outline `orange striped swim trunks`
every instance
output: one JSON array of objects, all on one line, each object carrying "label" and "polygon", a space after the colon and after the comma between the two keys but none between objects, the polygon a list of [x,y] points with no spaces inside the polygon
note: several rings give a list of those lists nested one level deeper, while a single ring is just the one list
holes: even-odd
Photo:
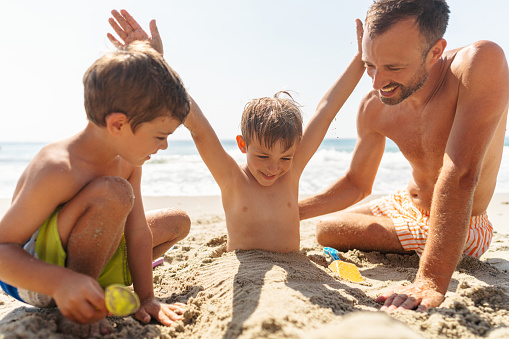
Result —
[{"label": "orange striped swim trunks", "polygon": [[[424,249],[428,234],[428,228],[430,213],[413,205],[406,189],[398,191],[394,194],[373,200],[369,202],[372,213],[376,216],[381,216],[388,217],[392,220],[400,242],[405,250],[415,250],[420,257]],[[491,242],[493,234],[493,228],[491,223],[488,219],[487,213],[480,215],[471,217],[470,221],[469,230],[463,253],[464,254],[478,258],[487,250]]]}]

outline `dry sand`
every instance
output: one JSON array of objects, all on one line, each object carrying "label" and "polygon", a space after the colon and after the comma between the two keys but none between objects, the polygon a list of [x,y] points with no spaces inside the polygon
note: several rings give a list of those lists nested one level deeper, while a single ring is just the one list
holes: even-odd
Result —
[{"label": "dry sand", "polygon": [[[407,311],[388,314],[378,311],[380,307],[374,300],[386,287],[397,284],[409,284],[415,276],[418,266],[418,255],[402,255],[355,251],[341,253],[343,259],[357,265],[365,279],[364,283],[351,283],[342,279],[327,268],[327,262],[314,236],[314,219],[301,223],[301,249],[300,253],[280,254],[256,250],[226,253],[226,231],[224,217],[219,197],[193,197],[143,198],[147,210],[177,205],[187,211],[193,220],[190,235],[165,254],[165,263],[154,270],[154,285],[157,297],[166,302],[182,301],[189,306],[183,320],[169,328],[156,324],[142,325],[131,317],[109,319],[117,331],[105,338],[392,338],[509,338],[509,195],[496,195],[488,211],[496,230],[490,250],[481,259],[463,258],[454,273],[444,304],[425,313]],[[4,294],[0,294],[0,338],[65,338],[57,332],[57,310],[40,310],[16,301]],[[9,201],[0,200],[0,214],[4,214]]]}]

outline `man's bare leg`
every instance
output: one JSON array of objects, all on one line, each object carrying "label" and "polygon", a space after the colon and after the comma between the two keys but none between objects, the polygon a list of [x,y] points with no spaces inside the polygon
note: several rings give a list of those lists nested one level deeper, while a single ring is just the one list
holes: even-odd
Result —
[{"label": "man's bare leg", "polygon": [[[86,186],[70,201],[63,207],[59,213],[57,224],[62,243],[67,255],[67,268],[87,275],[97,280],[104,266],[116,250],[123,233],[126,219],[132,208],[134,196],[130,185],[125,179],[114,177],[103,177],[93,181]],[[59,321],[59,330],[64,333],[80,337],[87,337],[111,333],[112,327],[103,315],[98,315],[99,321],[88,324],[79,324],[70,320],[63,316]]]},{"label": "man's bare leg", "polygon": [[316,235],[318,243],[323,246],[332,247],[341,251],[347,251],[351,249],[358,249],[364,251],[378,251],[386,253],[411,253],[404,250],[397,236],[392,220],[387,217],[379,217],[373,215],[368,204],[362,204],[331,215],[319,221],[316,226]]},{"label": "man's bare leg", "polygon": [[185,238],[189,234],[191,222],[189,217],[183,210],[176,208],[171,208],[167,209],[163,209],[146,212],[146,218],[150,229],[151,229],[153,240],[152,244],[153,248],[153,260],[164,255],[175,243]]}]

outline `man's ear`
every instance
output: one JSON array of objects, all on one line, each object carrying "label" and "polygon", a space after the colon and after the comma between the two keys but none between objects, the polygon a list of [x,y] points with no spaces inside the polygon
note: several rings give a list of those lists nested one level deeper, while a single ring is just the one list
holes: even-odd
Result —
[{"label": "man's ear", "polygon": [[236,139],[237,143],[237,144],[239,148],[242,153],[246,153],[247,151],[247,147],[245,142],[242,136],[243,135],[237,135]]},{"label": "man's ear", "polygon": [[114,135],[118,135],[121,134],[122,130],[127,127],[128,128],[130,127],[128,122],[127,120],[127,116],[123,113],[115,112],[107,115],[105,119],[106,121],[106,127],[109,132]]},{"label": "man's ear", "polygon": [[430,66],[436,63],[440,58],[445,50],[447,43],[445,39],[441,38],[435,43],[428,53],[427,58],[427,60]]}]

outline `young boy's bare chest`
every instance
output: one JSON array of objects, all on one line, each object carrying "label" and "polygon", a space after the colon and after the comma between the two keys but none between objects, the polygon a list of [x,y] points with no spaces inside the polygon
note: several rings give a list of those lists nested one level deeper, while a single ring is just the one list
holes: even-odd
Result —
[{"label": "young boy's bare chest", "polygon": [[291,180],[279,180],[270,186],[262,186],[257,183],[247,182],[238,183],[233,191],[227,193],[223,192],[223,202],[229,239],[228,250],[241,249],[261,249],[278,252],[286,252],[298,250],[300,239],[299,232],[298,187],[290,183]]}]

